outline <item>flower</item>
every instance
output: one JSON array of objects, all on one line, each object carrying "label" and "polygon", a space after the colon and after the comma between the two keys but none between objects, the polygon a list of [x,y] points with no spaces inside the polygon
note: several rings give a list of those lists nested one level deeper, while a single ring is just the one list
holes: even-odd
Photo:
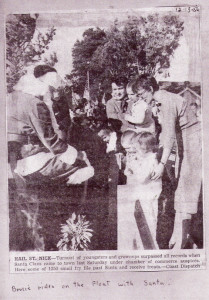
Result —
[{"label": "flower", "polygon": [[86,218],[84,215],[80,215],[76,216],[75,212],[66,220],[66,224],[62,224],[61,227],[61,238],[57,244],[59,251],[63,251],[61,250],[67,251],[72,250],[76,251],[81,250],[85,251],[88,250],[92,235],[93,230],[89,228],[90,224],[90,223]]}]

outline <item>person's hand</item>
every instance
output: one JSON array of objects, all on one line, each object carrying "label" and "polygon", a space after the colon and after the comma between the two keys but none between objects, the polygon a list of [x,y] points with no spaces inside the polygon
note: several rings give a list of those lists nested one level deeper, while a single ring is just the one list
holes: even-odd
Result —
[{"label": "person's hand", "polygon": [[91,165],[87,156],[86,152],[84,151],[78,151],[77,158],[77,159],[81,160],[85,162],[87,166],[90,166]]},{"label": "person's hand", "polygon": [[87,166],[87,167],[77,170],[76,172],[69,176],[68,180],[66,184],[68,185],[66,186],[80,184],[85,181],[89,179],[94,176],[94,168],[91,166]]},{"label": "person's hand", "polygon": [[71,185],[75,185],[80,184],[83,182],[83,179],[81,175],[82,175],[80,171],[80,170],[77,171],[69,177],[67,183],[66,182],[67,186]]},{"label": "person's hand", "polygon": [[162,177],[164,170],[164,164],[160,163],[153,169],[153,170],[151,174],[151,179],[153,180],[157,180]]},{"label": "person's hand", "polygon": [[86,161],[84,160],[88,157],[87,156],[85,151],[78,151],[77,158],[79,160]]}]

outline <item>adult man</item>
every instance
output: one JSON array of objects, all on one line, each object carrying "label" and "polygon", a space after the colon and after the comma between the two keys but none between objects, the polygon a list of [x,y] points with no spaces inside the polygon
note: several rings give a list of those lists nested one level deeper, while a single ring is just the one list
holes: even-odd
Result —
[{"label": "adult man", "polygon": [[113,128],[117,132],[121,130],[121,126],[127,124],[127,121],[125,121],[124,114],[127,108],[127,104],[126,89],[127,79],[123,77],[121,77],[112,81],[112,98],[107,102],[106,107],[106,111],[108,119]]},{"label": "adult man", "polygon": [[191,237],[191,222],[192,216],[196,214],[198,209],[198,202],[201,190],[202,176],[202,172],[201,125],[194,113],[191,110],[188,100],[176,94],[168,92],[165,90],[158,90],[159,88],[155,79],[147,75],[140,75],[137,79],[133,88],[134,92],[145,101],[149,104],[154,98],[160,105],[160,119],[162,128],[162,132],[160,138],[160,143],[162,146],[162,155],[161,160],[158,165],[154,167],[152,175],[152,180],[157,180],[163,175],[164,169],[172,150],[175,140],[177,140],[178,151],[180,162],[178,169],[178,181],[174,201],[174,207],[176,212],[175,217],[174,228],[172,236],[170,240],[170,247],[175,247],[176,249],[184,248],[186,244]]},{"label": "adult man", "polygon": [[37,65],[34,70],[34,75],[28,82],[21,79],[14,89],[16,90],[8,96],[8,141],[19,142],[21,158],[17,162],[16,172],[27,179],[37,178],[44,181],[61,180],[67,182],[67,184],[78,184],[93,176],[94,172],[93,168],[87,165],[88,161],[85,153],[80,153],[73,147],[69,145],[58,137],[54,130],[49,109],[42,99],[45,94],[48,90],[50,86],[57,88],[58,82],[58,78],[57,71],[52,67],[45,65]]}]

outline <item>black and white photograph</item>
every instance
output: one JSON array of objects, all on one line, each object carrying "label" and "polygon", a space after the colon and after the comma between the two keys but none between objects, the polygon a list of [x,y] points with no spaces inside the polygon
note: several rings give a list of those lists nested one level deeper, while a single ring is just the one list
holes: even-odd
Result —
[{"label": "black and white photograph", "polygon": [[200,6],[195,6],[134,9],[82,10],[52,13],[42,12],[8,14],[5,19],[6,42],[7,136],[8,168],[9,252],[80,251],[113,250],[121,251],[132,250],[134,254],[146,250],[159,250],[204,249],[202,146],[202,100],[200,38]]}]

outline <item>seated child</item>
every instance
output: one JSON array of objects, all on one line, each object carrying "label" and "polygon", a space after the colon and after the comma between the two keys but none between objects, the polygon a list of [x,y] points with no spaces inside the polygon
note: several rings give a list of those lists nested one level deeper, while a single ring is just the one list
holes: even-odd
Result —
[{"label": "seated child", "polygon": [[147,131],[152,133],[155,134],[155,123],[153,118],[152,117],[152,108],[145,101],[141,99],[133,92],[132,87],[132,86],[134,82],[130,82],[127,86],[126,91],[127,89],[127,94],[129,99],[127,111],[125,115],[125,120],[128,121],[129,125],[128,124],[128,129],[131,129],[137,132]]},{"label": "seated child", "polygon": [[101,129],[98,133],[98,136],[102,138],[101,139],[107,144],[106,152],[108,153],[112,151],[116,151],[117,149],[117,135],[115,131],[113,131],[109,128],[103,128],[105,129]]},{"label": "seated child", "polygon": [[109,169],[108,173],[109,181],[110,183],[118,171],[118,184],[124,184],[126,181],[126,177],[124,176],[123,159],[124,155],[124,151],[121,146],[120,144],[120,140],[118,137],[116,132],[112,130],[113,129],[109,127],[105,127],[98,132],[98,136],[106,143],[106,153],[110,160],[109,163]]}]

